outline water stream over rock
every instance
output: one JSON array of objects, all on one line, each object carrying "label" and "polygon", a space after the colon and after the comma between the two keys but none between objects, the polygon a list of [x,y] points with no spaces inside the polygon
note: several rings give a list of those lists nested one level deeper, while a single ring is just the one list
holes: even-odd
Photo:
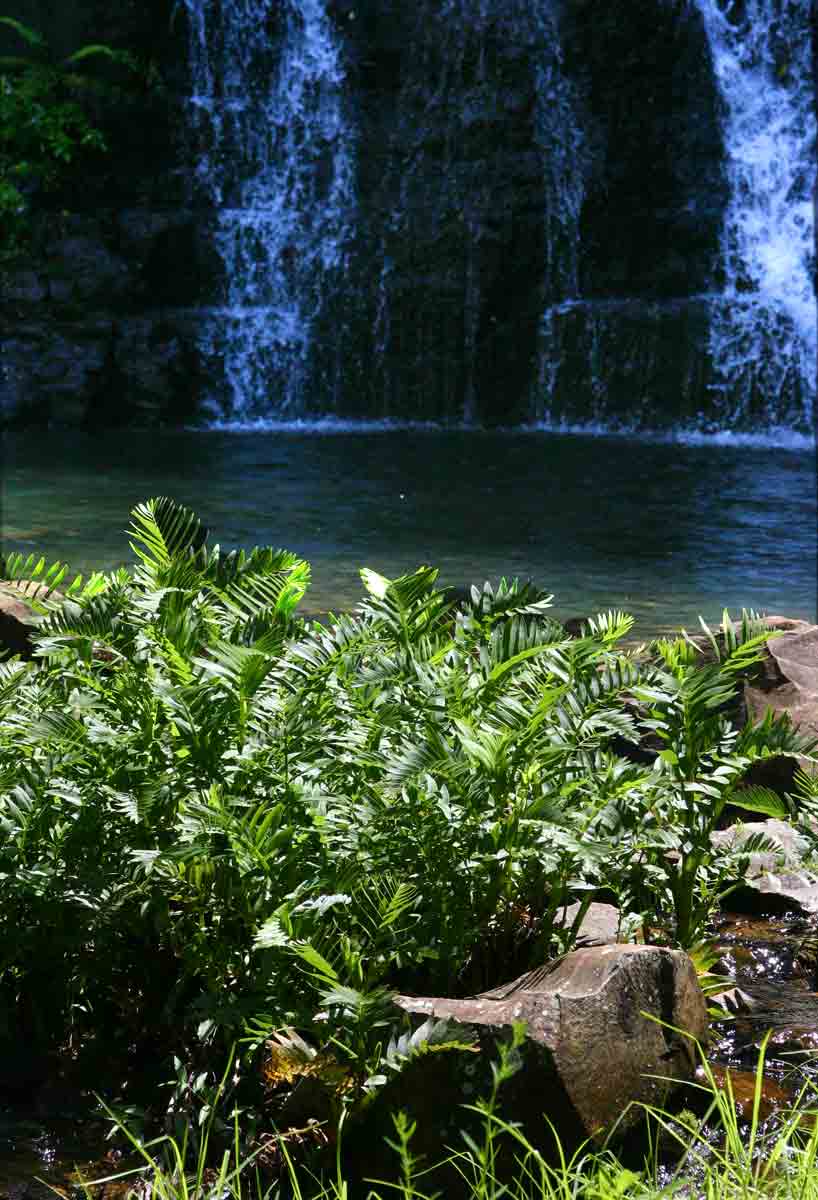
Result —
[{"label": "water stream over rock", "polygon": [[198,417],[248,428],[307,417],[636,430],[811,434],[816,350],[812,192],[815,176],[815,122],[811,90],[809,0],[697,0],[612,6],[607,0],[419,0],[411,6],[399,0],[186,0],[174,7],[169,65],[162,163],[149,181],[144,169],[116,210],[102,214],[93,206],[43,227],[28,256],[0,278],[0,310],[8,328],[0,377],[0,416],[11,426],[181,423]]},{"label": "water stream over rock", "polygon": [[748,0],[743,4],[721,0],[697,0],[706,28],[724,112],[724,136],[730,192],[721,241],[722,297],[712,305],[710,337],[716,377],[712,387],[720,398],[714,410],[726,425],[751,413],[762,417],[771,397],[777,397],[777,419],[783,424],[811,422],[816,354],[816,318],[813,285],[815,258],[812,192],[815,170],[815,124],[810,55],[810,5],[807,0]]},{"label": "water stream over rock", "polygon": [[[316,385],[314,327],[344,266],[353,209],[353,135],[344,114],[343,68],[324,0],[289,0],[281,6],[271,0],[234,0],[223,6],[203,0],[187,0],[192,90],[189,103],[191,139],[196,160],[193,179],[195,200],[213,207],[213,240],[222,264],[219,305],[206,308],[200,315],[199,346],[212,382],[202,400],[207,412],[244,419],[270,411],[285,413],[301,406],[308,387]],[[323,391],[331,400],[331,381],[323,379]]]}]

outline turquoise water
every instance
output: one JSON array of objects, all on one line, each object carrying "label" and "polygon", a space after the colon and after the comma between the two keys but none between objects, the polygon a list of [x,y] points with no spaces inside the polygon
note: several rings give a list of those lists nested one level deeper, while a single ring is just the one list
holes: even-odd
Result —
[{"label": "turquoise water", "polygon": [[445,431],[412,428],[359,430],[321,425],[312,428],[282,427],[247,432],[201,431],[91,435],[60,433],[5,435],[2,522],[3,548],[66,559],[75,569],[110,568],[131,559],[124,531],[132,504],[153,495],[168,494],[195,508],[223,547],[269,544],[290,548],[311,561],[314,579],[304,607],[310,611],[348,608],[362,594],[357,570],[365,565],[392,577],[427,562],[439,566],[443,582],[460,585],[507,576],[529,578],[555,594],[555,613],[570,617],[618,607],[634,613],[640,636],[671,626],[718,619],[723,605],[737,611],[743,606],[812,619],[816,616],[816,456],[809,442],[780,445],[738,445],[720,440],[691,444],[540,431],[510,432]]}]

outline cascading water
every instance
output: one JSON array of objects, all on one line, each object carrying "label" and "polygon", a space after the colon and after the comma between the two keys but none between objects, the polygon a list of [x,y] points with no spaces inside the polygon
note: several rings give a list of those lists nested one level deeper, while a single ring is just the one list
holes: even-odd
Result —
[{"label": "cascading water", "polygon": [[723,295],[712,307],[711,348],[716,374],[714,389],[720,397],[712,414],[719,425],[757,421],[811,431],[816,367],[816,313],[813,289],[814,240],[812,196],[816,153],[810,53],[810,0],[696,0],[705,25],[724,108],[724,142],[731,193],[722,235]]},{"label": "cascading water", "polygon": [[555,391],[559,365],[559,324],[576,303],[579,296],[579,225],[587,175],[590,168],[590,157],[577,89],[565,74],[558,28],[552,14],[543,13],[543,22],[550,21],[550,53],[543,55],[537,66],[537,93],[536,126],[537,140],[543,151],[546,203],[544,292],[548,299],[542,317],[537,376],[532,406],[535,414],[543,416],[538,410],[544,398],[550,397]]},{"label": "cascading water", "polygon": [[[356,95],[356,130],[351,126],[338,32],[323,0],[184,0],[189,19],[196,202],[213,215],[212,239],[222,266],[220,299],[200,314],[199,343],[211,389],[204,406],[218,420],[290,419],[306,412],[358,412],[353,389],[369,390],[365,414],[496,420],[503,404],[517,415],[551,423],[594,423],[607,428],[811,428],[816,354],[812,193],[815,148],[809,55],[809,0],[693,0],[685,15],[663,17],[664,63],[648,84],[645,154],[622,148],[623,124],[608,123],[595,62],[574,47],[565,59],[563,5],[438,0],[400,18],[400,51],[377,23],[377,40],[358,44],[372,94]],[[529,311],[512,303],[536,292],[531,321],[538,378],[512,377]],[[353,277],[362,291],[354,336],[348,336],[352,314],[337,298]],[[378,172],[355,160],[357,136],[365,138]],[[640,182],[656,163],[660,181],[645,202]],[[709,227],[707,252],[692,231],[702,212]],[[686,96],[683,111],[661,112],[664,96]],[[675,140],[667,151],[656,132],[670,122]],[[606,188],[630,179],[609,207]],[[526,253],[541,265],[520,276]],[[342,308],[346,321],[332,325],[331,307]],[[637,246],[631,230],[645,226],[644,246]],[[696,140],[703,113],[710,141]],[[620,106],[633,127],[633,107]]]},{"label": "cascading water", "polygon": [[[223,267],[222,303],[203,311],[198,342],[209,375],[220,382],[204,400],[210,415],[243,421],[264,415],[298,413],[308,389],[316,385],[312,335],[344,267],[354,205],[354,140],[343,110],[341,61],[325,0],[187,0],[192,90],[189,104],[198,160],[195,170],[196,200],[215,211],[214,243]],[[331,402],[326,378],[322,379],[320,404]]]}]

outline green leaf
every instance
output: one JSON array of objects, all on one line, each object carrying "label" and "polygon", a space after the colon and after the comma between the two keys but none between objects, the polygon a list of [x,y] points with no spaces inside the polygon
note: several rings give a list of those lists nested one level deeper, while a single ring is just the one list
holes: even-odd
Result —
[{"label": "green leaf", "polygon": [[285,932],[279,918],[273,915],[256,932],[253,945],[255,949],[264,949],[276,947],[287,948],[292,947],[292,940]]},{"label": "green leaf", "polygon": [[0,25],[4,25],[12,29],[30,45],[37,48],[45,48],[47,44],[44,36],[31,27],[11,17],[4,16],[0,18]]},{"label": "green leaf", "polygon": [[316,975],[324,981],[334,984],[338,982],[339,978],[337,971],[310,942],[292,942],[291,947],[295,954],[304,962],[313,969]]},{"label": "green leaf", "polygon": [[727,797],[729,805],[748,811],[783,820],[791,816],[791,810],[786,801],[771,789],[758,786],[752,786],[731,791]]},{"label": "green leaf", "polygon": [[365,568],[360,569],[360,575],[367,593],[380,600],[384,599],[390,586],[391,581],[371,569]]}]

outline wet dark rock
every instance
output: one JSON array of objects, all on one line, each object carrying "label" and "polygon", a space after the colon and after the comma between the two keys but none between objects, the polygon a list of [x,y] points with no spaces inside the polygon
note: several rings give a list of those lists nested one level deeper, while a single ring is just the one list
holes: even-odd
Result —
[{"label": "wet dark rock", "polygon": [[47,241],[45,245],[46,266],[42,276],[46,290],[46,299],[60,306],[69,305],[84,306],[102,300],[107,305],[118,306],[126,295],[131,284],[129,265],[99,238],[95,223],[88,221],[85,230]]},{"label": "wet dark rock", "polygon": [[572,73],[583,91],[605,160],[588,181],[580,218],[584,250],[581,262],[581,291],[587,296],[686,296],[709,289],[716,266],[721,217],[727,194],[720,130],[720,102],[702,19],[695,5],[639,0],[620,7],[601,0],[566,3],[561,22],[567,72]]},{"label": "wet dark rock", "polygon": [[[198,399],[200,380],[199,356],[196,350],[196,315],[183,311],[149,310],[112,321],[104,312],[76,315],[44,302],[12,324],[0,366],[0,425],[10,429],[33,425],[80,426],[93,429],[133,424],[148,426],[163,423],[180,423],[192,416]],[[6,295],[0,291],[0,314]],[[118,307],[110,297],[109,311]]]},{"label": "wet dark rock", "polygon": [[414,1149],[433,1154],[469,1122],[459,1106],[487,1093],[497,1038],[509,1040],[513,1022],[526,1021],[528,1033],[520,1054],[521,1068],[504,1090],[504,1112],[508,1120],[519,1120],[535,1146],[549,1140],[541,1116],[546,1113],[568,1143],[601,1135],[621,1118],[618,1134],[639,1121],[639,1107],[626,1110],[629,1101],[662,1102],[676,1083],[692,1079],[696,1058],[689,1042],[642,1014],[647,1013],[700,1039],[705,1035],[706,1009],[692,963],[684,953],[652,946],[608,945],[580,949],[509,984],[466,1000],[402,996],[397,1002],[416,1027],[432,1016],[452,1022],[451,1035],[480,1049],[478,1054],[462,1050],[424,1056],[385,1089],[374,1124],[388,1122],[388,1110],[396,1103],[419,1119],[420,1144]]},{"label": "wet dark rock", "polygon": [[539,331],[539,352],[548,365],[548,411],[552,418],[567,422],[596,420],[614,427],[645,421],[658,428],[671,428],[694,424],[702,409],[702,398],[714,380],[709,344],[711,302],[704,296],[644,299],[627,293],[629,285],[623,282],[624,298],[587,298],[582,296],[546,307]]}]

